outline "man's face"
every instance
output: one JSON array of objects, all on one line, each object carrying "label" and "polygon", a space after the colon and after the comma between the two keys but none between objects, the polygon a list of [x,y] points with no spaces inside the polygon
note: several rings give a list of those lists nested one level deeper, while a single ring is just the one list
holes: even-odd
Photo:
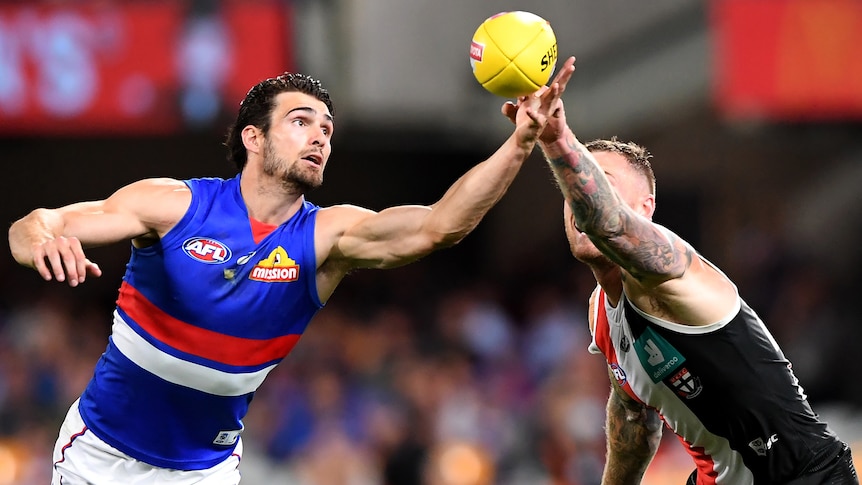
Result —
[{"label": "man's face", "polygon": [[333,131],[333,120],[325,104],[313,96],[298,92],[285,92],[276,96],[276,105],[273,111],[270,130],[265,136],[265,143],[262,151],[264,172],[268,175],[279,177],[286,185],[299,187],[303,193],[322,184],[325,166],[331,153],[331,138]]},{"label": "man's face", "polygon": [[[611,185],[625,203],[639,214],[651,219],[653,205],[645,202],[652,198],[648,184],[644,176],[631,167],[628,161],[623,155],[613,152],[592,152],[600,167],[604,172]],[[566,203],[564,207],[565,229],[572,253],[576,259],[587,264],[610,264],[610,260],[600,252],[586,234],[577,229],[575,219],[570,205]]]}]

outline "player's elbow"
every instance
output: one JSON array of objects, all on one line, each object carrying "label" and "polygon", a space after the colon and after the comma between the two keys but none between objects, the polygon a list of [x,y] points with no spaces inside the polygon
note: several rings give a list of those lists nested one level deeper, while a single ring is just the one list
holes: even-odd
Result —
[{"label": "player's elbow", "polygon": [[643,424],[645,431],[645,439],[647,447],[651,456],[655,454],[660,446],[662,435],[662,422],[657,412],[651,409],[647,409]]},{"label": "player's elbow", "polygon": [[461,230],[457,230],[445,232],[435,231],[430,232],[427,237],[430,245],[433,251],[448,248],[456,245],[462,241],[470,232],[469,228]]},{"label": "player's elbow", "polygon": [[453,246],[459,242],[464,237],[454,237],[450,234],[446,233],[440,233],[422,232],[411,237],[402,239],[398,245],[392,247],[385,257],[373,264],[372,267],[383,268],[388,268],[399,267],[416,261],[436,251]]}]

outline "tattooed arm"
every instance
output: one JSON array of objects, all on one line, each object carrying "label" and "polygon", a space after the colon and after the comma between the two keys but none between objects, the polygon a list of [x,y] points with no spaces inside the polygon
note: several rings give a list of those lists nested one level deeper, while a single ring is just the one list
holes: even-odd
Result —
[{"label": "tattooed arm", "polygon": [[[663,282],[683,275],[692,262],[695,253],[691,247],[671,232],[650,221],[654,207],[654,196],[650,193],[648,204],[635,210],[627,204],[631,202],[620,197],[591,152],[580,142],[567,124],[564,105],[561,99],[548,118],[548,122],[539,138],[539,144],[550,166],[575,219],[578,231],[585,233],[602,253],[646,286],[655,286]],[[503,105],[503,114],[514,122],[517,105],[513,103]],[[568,58],[562,71],[569,77],[574,70],[574,58]]]},{"label": "tattooed arm", "polygon": [[640,484],[647,468],[659,446],[662,433],[661,422],[656,412],[632,399],[617,384],[615,378],[611,375],[612,388],[607,406],[606,431],[607,437],[607,457],[601,485],[635,485]]},{"label": "tattooed arm", "polygon": [[694,256],[693,250],[673,233],[651,221],[653,206],[652,195],[645,191],[641,194],[627,193],[628,200],[624,200],[614,185],[634,185],[622,155],[607,153],[611,162],[623,161],[611,167],[600,166],[594,154],[580,142],[570,130],[566,128],[564,136],[552,143],[543,143],[542,148],[551,169],[574,217],[574,224],[577,230],[587,235],[596,247],[612,261],[643,283],[656,285],[667,280],[680,277],[690,265]]}]

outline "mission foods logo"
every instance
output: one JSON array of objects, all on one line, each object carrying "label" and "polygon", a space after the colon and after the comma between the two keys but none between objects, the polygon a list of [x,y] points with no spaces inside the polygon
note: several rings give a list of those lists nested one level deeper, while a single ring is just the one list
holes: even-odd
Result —
[{"label": "mission foods logo", "polygon": [[186,254],[194,260],[208,264],[220,264],[229,261],[231,257],[231,250],[224,244],[212,238],[198,237],[192,237],[183,242],[182,248]]},{"label": "mission foods logo", "polygon": [[271,252],[268,257],[258,262],[251,271],[249,278],[252,280],[266,282],[289,282],[296,281],[299,277],[299,266],[295,261],[288,257],[287,252],[280,246],[279,246]]}]

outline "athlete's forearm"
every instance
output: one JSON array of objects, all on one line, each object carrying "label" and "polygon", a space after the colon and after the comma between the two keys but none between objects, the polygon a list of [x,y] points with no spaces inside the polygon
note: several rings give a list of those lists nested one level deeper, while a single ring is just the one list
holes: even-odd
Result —
[{"label": "athlete's forearm", "polygon": [[687,245],[683,244],[674,234],[654,224],[625,203],[614,188],[591,152],[579,142],[570,129],[560,139],[551,144],[542,144],[542,149],[576,221],[576,228],[589,236],[598,249],[611,260],[639,279],[654,277],[662,281],[682,275],[690,264],[692,255]]},{"label": "athlete's forearm", "polygon": [[626,228],[623,220],[626,210],[625,204],[620,198],[589,151],[575,136],[570,130],[566,130],[565,136],[553,144],[541,144],[542,150],[564,196],[569,201],[578,224],[578,228],[588,234],[604,239],[620,235]]},{"label": "athlete's forearm", "polygon": [[34,267],[33,254],[33,247],[63,234],[64,226],[63,217],[55,211],[47,209],[37,209],[13,223],[8,232],[10,250],[13,257],[19,264],[30,267]]},{"label": "athlete's forearm", "polygon": [[434,204],[425,225],[426,229],[442,235],[445,240],[445,245],[450,245],[458,242],[475,228],[488,211],[502,198],[526,160],[530,155],[535,144],[535,140],[525,139],[515,131],[491,157],[472,168],[455,182],[438,202]]},{"label": "athlete's forearm", "polygon": [[627,401],[619,395],[620,390],[612,390],[608,403],[606,428],[607,438],[607,458],[601,485],[639,485],[647,468],[658,448],[661,437],[661,423],[656,412],[638,403]]}]

